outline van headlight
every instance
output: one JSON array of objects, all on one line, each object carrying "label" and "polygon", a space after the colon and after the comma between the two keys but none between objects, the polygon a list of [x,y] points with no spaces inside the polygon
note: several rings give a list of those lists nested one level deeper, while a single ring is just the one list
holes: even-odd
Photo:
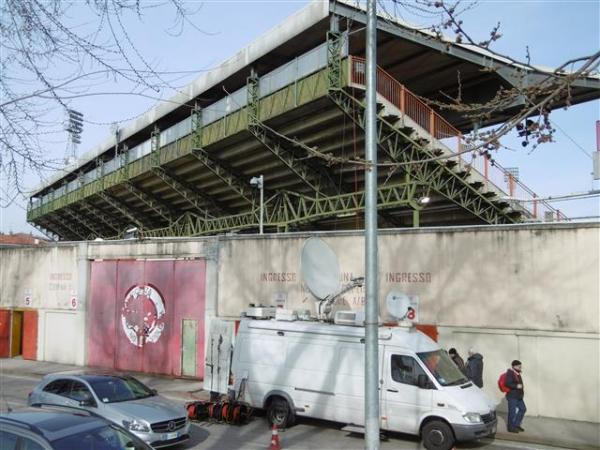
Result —
[{"label": "van headlight", "polygon": [[482,423],[481,414],[477,413],[470,412],[463,415],[463,416],[466,422],[473,423]]},{"label": "van headlight", "polygon": [[122,422],[124,427],[129,430],[131,431],[144,432],[149,432],[150,430],[149,426],[146,424],[142,422],[135,420],[130,421],[124,420]]}]

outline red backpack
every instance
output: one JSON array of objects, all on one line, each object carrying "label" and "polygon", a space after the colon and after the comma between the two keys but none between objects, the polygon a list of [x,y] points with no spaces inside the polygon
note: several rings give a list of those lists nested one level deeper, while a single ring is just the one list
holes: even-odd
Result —
[{"label": "red backpack", "polygon": [[506,386],[505,381],[506,383],[506,372],[503,372],[500,376],[498,380],[498,386],[501,392],[506,393],[510,392],[511,390],[510,388]]}]

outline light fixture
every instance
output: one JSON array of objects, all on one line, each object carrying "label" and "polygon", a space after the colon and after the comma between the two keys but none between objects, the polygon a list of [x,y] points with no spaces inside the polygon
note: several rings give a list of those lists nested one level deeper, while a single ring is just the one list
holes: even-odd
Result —
[{"label": "light fixture", "polygon": [[431,200],[430,197],[426,196],[423,197],[419,199],[419,203],[424,204],[428,204],[430,201]]},{"label": "light fixture", "polygon": [[139,231],[137,227],[133,227],[128,229],[124,232],[123,239],[136,239],[138,236],[138,231]]},{"label": "light fixture", "polygon": [[260,192],[260,209],[259,234],[263,235],[263,222],[264,200],[264,179],[262,174],[257,177],[252,177],[250,181],[250,185],[258,188]]}]

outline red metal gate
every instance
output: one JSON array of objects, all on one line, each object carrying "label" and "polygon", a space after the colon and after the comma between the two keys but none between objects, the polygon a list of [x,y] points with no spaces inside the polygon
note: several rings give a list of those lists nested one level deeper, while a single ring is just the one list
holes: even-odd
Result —
[{"label": "red metal gate", "polygon": [[37,359],[37,348],[38,326],[38,312],[35,310],[26,310],[23,314],[22,356],[24,359],[35,360]]},{"label": "red metal gate", "polygon": [[205,264],[204,260],[182,261],[176,260],[142,261],[121,260],[117,261],[98,261],[92,263],[90,290],[88,350],[88,365],[151,373],[181,375],[181,328],[183,319],[196,320],[198,324],[196,377],[203,378],[204,344],[205,279]]},{"label": "red metal gate", "polygon": [[10,351],[10,341],[11,319],[11,310],[0,310],[0,357],[3,358],[9,357]]}]

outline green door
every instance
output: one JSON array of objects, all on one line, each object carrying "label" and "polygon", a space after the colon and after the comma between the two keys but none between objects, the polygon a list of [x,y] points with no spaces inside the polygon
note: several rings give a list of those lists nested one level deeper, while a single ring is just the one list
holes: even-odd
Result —
[{"label": "green door", "polygon": [[196,377],[196,355],[197,333],[197,320],[183,319],[182,324],[182,375]]}]

